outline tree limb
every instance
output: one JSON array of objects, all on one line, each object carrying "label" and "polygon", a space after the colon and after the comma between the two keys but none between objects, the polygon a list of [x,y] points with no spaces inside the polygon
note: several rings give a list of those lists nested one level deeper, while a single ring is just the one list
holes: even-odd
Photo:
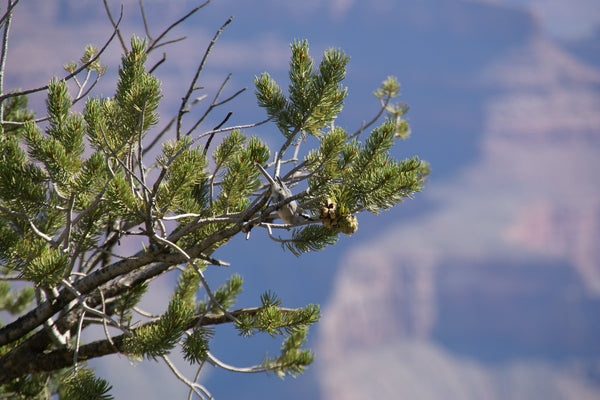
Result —
[{"label": "tree limb", "polygon": [[[0,363],[0,384],[7,383],[12,379],[25,374],[31,374],[56,370],[72,366],[74,361],[74,353],[72,348],[64,347],[46,352],[40,352],[32,350],[14,355],[4,362]],[[128,334],[121,334],[107,339],[99,340],[80,346],[77,355],[79,362],[116,353],[123,353],[124,349],[123,342]],[[185,330],[191,329],[197,326],[213,326],[232,322],[230,318],[224,314],[206,313],[208,314],[199,314],[192,318],[186,326]],[[235,310],[228,313],[237,318],[242,315],[253,316],[260,311],[261,307],[253,307]],[[287,313],[297,311],[297,309],[279,308],[282,312]],[[141,326],[153,323],[150,322]]]}]

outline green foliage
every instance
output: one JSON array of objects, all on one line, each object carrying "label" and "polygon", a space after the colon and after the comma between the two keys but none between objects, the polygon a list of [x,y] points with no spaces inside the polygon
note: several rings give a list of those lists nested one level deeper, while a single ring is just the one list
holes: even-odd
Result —
[{"label": "green foliage", "polygon": [[[36,165],[28,161],[26,154],[21,148],[18,137],[14,136],[6,136],[0,142],[0,153],[2,156],[0,159],[0,192],[3,202],[17,208],[18,211],[27,211],[44,202],[45,198],[47,177],[44,171]],[[25,129],[32,125],[26,124]],[[33,204],[29,208],[28,204]]]},{"label": "green foliage", "polygon": [[49,84],[47,106],[49,121],[49,125],[46,131],[46,135],[42,135],[39,129],[33,124],[26,125],[27,137],[26,137],[30,155],[33,159],[42,163],[48,173],[51,180],[64,195],[69,195],[72,182],[81,165],[81,157],[84,150],[83,141],[84,133],[83,120],[80,115],[71,115],[70,111],[72,104],[65,81],[53,80]]},{"label": "green foliage", "polygon": [[287,241],[282,242],[282,247],[284,246],[291,251],[294,255],[299,256],[304,253],[320,250],[329,245],[331,245],[337,242],[338,237],[337,233],[321,225],[310,225],[303,228],[298,228],[293,230],[291,239]]},{"label": "green foliage", "polygon": [[16,293],[13,292],[9,283],[4,281],[0,283],[0,311],[7,311],[13,315],[20,313],[24,310],[33,299],[34,295],[34,291],[32,287],[25,287],[21,289]]},{"label": "green foliage", "polygon": [[108,183],[106,192],[107,196],[107,208],[111,214],[113,213],[120,216],[125,220],[129,221],[133,224],[140,223],[143,219],[143,203],[131,190],[130,181],[125,172],[119,170]]},{"label": "green foliage", "polygon": [[237,300],[237,295],[242,292],[242,287],[243,279],[241,275],[237,274],[233,274],[228,280],[225,284],[221,285],[214,293],[215,298],[220,305],[212,304],[211,311],[217,313],[221,312],[219,305],[224,308],[227,309],[234,305]]},{"label": "green foliage", "polygon": [[142,326],[134,330],[132,336],[125,339],[123,344],[126,353],[138,357],[145,357],[149,359],[156,359],[169,353],[182,335],[186,327],[193,315],[193,308],[188,307],[184,301],[175,295],[170,301],[167,310],[156,322]]},{"label": "green foliage", "polygon": [[[207,178],[206,167],[206,161],[201,149],[197,148],[191,149],[189,137],[185,137],[175,143],[167,142],[163,144],[163,154],[157,161],[158,165],[162,166],[166,172],[165,176],[158,187],[156,199],[157,207],[162,215],[187,208],[190,199],[195,199],[200,200],[194,194],[197,187],[206,182]],[[198,203],[198,208],[202,208],[206,204]]]},{"label": "green foliage", "polygon": [[220,168],[224,167],[226,171],[219,175],[222,179],[220,192],[215,205],[215,211],[222,212],[232,212],[244,210],[249,205],[249,196],[260,186],[259,173],[254,163],[264,163],[269,157],[269,149],[260,139],[254,136],[247,140],[245,136],[235,129],[212,154],[216,164],[215,174],[217,174]]},{"label": "green foliage", "polygon": [[90,139],[96,148],[119,159],[126,157],[138,140],[141,140],[150,127],[158,122],[158,115],[156,111],[161,98],[160,83],[158,79],[147,72],[144,64],[147,59],[146,48],[146,42],[134,36],[131,41],[131,50],[122,57],[122,65],[119,69],[119,80],[114,98],[101,100],[93,99],[86,103],[84,115]]},{"label": "green foliage", "polygon": [[254,315],[243,314],[235,324],[241,334],[245,336],[253,335],[259,332],[265,332],[272,336],[281,335],[285,337],[281,347],[281,354],[277,357],[266,357],[261,364],[266,371],[274,372],[278,376],[282,378],[287,375],[295,376],[303,372],[306,367],[311,364],[314,359],[314,355],[310,350],[301,348],[305,345],[309,326],[317,322],[321,316],[319,306],[310,304],[302,308],[290,310],[280,308],[280,300],[271,292],[266,292],[261,297],[262,306]]},{"label": "green foliage", "polygon": [[41,246],[39,254],[37,254],[29,260],[22,272],[23,277],[29,281],[35,282],[37,286],[45,288],[50,288],[54,287],[62,276],[69,265],[69,259],[68,255],[63,253],[59,250]]},{"label": "green foliage", "polygon": [[94,375],[93,371],[87,368],[80,367],[74,370],[69,370],[63,375],[63,379],[60,387],[61,399],[70,400],[106,400],[113,399],[112,395],[108,394],[112,387],[107,381]]},{"label": "green foliage", "polygon": [[265,332],[271,335],[291,334],[298,329],[307,327],[318,321],[320,317],[320,310],[318,305],[311,304],[299,309],[289,310],[283,310],[279,307],[280,301],[271,293],[266,293],[261,297],[262,305],[256,313],[252,315],[246,314],[240,316],[235,324],[240,333],[245,336],[249,336],[259,332]]},{"label": "green foliage", "polygon": [[[374,93],[381,103],[381,113],[387,112],[388,116],[382,124],[373,128],[362,144],[359,138],[366,126],[350,136],[344,128],[331,125],[341,108],[347,91],[341,87],[348,59],[341,51],[327,50],[318,69],[313,68],[314,63],[308,54],[308,43],[297,41],[292,44],[292,59],[290,65],[289,98],[285,98],[282,89],[265,73],[255,79],[256,93],[259,103],[276,122],[280,130],[291,144],[303,131],[319,137],[318,148],[309,151],[302,164],[307,173],[310,195],[305,196],[310,202],[310,210],[319,217],[324,226],[311,226],[294,230],[291,239],[281,240],[283,246],[297,255],[309,251],[314,251],[336,242],[338,233],[352,234],[358,227],[358,220],[354,214],[363,211],[378,213],[391,207],[422,189],[429,170],[429,165],[415,157],[398,162],[391,156],[390,151],[397,139],[405,139],[411,134],[407,121],[402,118],[409,108],[402,103],[392,104],[391,100],[400,95],[400,85],[395,77],[388,77]],[[331,124],[330,129],[323,129]]]},{"label": "green foliage", "polygon": [[336,176],[348,162],[341,165],[339,158],[340,154],[346,147],[348,140],[348,136],[345,130],[339,127],[336,127],[329,131],[322,137],[318,148],[310,151],[305,159],[308,168],[312,171],[324,173],[328,176]]},{"label": "green foliage", "polygon": [[83,65],[87,64],[89,65],[85,68],[89,71],[94,71],[100,76],[104,74],[107,68],[106,66],[102,66],[98,58],[93,61],[91,60],[98,55],[99,49],[94,45],[90,44],[85,47],[84,54],[80,60],[80,64]]},{"label": "green foliage", "polygon": [[398,162],[392,159],[388,151],[394,143],[395,135],[395,124],[389,119],[373,130],[362,147],[358,148],[351,163],[347,163],[342,175],[341,184],[330,193],[336,202],[346,205],[353,212],[364,209],[378,214],[379,210],[389,208],[415,192],[421,190],[425,176],[429,173],[428,166],[415,157],[409,160]]},{"label": "green foliage", "polygon": [[281,347],[281,354],[277,357],[271,358],[267,358],[261,363],[267,371],[272,371],[281,378],[287,375],[296,376],[302,373],[314,360],[314,353],[307,349],[300,349],[305,345],[308,329],[305,326],[292,332],[284,341]]},{"label": "green foliage", "polygon": [[410,133],[408,122],[401,117],[408,112],[409,107],[405,104],[401,103],[393,104],[389,104],[390,100],[400,95],[400,84],[395,76],[389,76],[378,89],[374,91],[374,96],[378,98],[385,110],[389,115],[389,119],[394,122],[395,130],[395,136],[400,139],[405,139],[409,137]]},{"label": "green foliage", "polygon": [[10,400],[43,400],[48,399],[50,395],[47,383],[49,378],[48,374],[37,374],[35,375],[23,376],[13,380],[7,384],[0,386],[0,393],[10,393]]},{"label": "green foliage", "polygon": [[289,76],[290,82],[289,89],[289,98],[286,99],[281,89],[271,77],[266,73],[256,78],[255,82],[258,104],[266,109],[270,116],[274,116],[278,126],[283,135],[289,138],[301,131],[317,136],[321,134],[321,129],[333,121],[342,108],[348,90],[340,85],[345,76],[345,67],[350,59],[340,50],[330,49],[326,51],[318,69],[313,69],[314,61],[310,56],[308,42],[304,41],[294,41],[291,46],[292,53]]},{"label": "green foliage", "polygon": [[[3,102],[4,110],[4,120],[10,121],[27,122],[33,120],[35,114],[28,109],[28,98],[24,95],[18,95],[8,99]],[[23,135],[23,125],[18,124],[14,125],[6,124],[2,126],[3,135],[10,137],[17,137]]]},{"label": "green foliage", "polygon": [[182,348],[184,359],[191,363],[199,364],[206,360],[208,354],[210,341],[214,335],[214,330],[206,327],[200,327],[194,329],[185,339]]},{"label": "green foliage", "polygon": [[174,292],[174,296],[178,297],[188,307],[192,308],[196,306],[196,294],[199,289],[200,279],[195,268],[191,265],[189,263],[179,276],[177,285]]},{"label": "green foliage", "polygon": [[119,320],[122,325],[129,326],[131,322],[132,316],[132,309],[138,304],[142,297],[148,290],[148,285],[145,283],[135,285],[135,286],[129,290],[123,293],[116,299],[115,304],[114,310]]}]

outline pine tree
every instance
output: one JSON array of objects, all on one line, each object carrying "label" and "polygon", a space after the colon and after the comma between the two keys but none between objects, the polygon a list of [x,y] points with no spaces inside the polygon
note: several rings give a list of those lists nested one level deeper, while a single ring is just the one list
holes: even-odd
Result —
[{"label": "pine tree", "polygon": [[[88,45],[79,63],[66,64],[66,76],[52,79],[44,88],[4,93],[0,78],[0,310],[14,316],[0,326],[0,393],[18,398],[45,398],[56,393],[65,398],[110,398],[110,384],[84,365],[86,360],[118,352],[134,359],[152,359],[167,363],[179,377],[168,356],[178,347],[191,365],[223,365],[209,352],[215,325],[230,323],[245,337],[262,333],[282,337],[281,353],[243,370],[272,372],[279,376],[298,375],[313,361],[313,353],[304,347],[309,327],[319,320],[319,307],[285,308],[273,291],[260,295],[255,307],[235,308],[236,298],[242,289],[243,278],[235,273],[218,288],[209,287],[205,276],[216,266],[228,264],[212,255],[235,235],[265,235],[297,256],[334,244],[341,233],[349,235],[357,231],[360,212],[380,213],[423,189],[429,165],[415,157],[399,161],[390,156],[390,149],[411,132],[404,116],[409,107],[392,103],[400,94],[397,78],[388,77],[374,93],[381,105],[379,114],[352,133],[334,124],[348,93],[343,83],[349,57],[336,48],[325,51],[317,66],[309,53],[308,41],[292,42],[287,92],[265,72],[254,80],[258,105],[267,112],[267,120],[242,127],[226,127],[227,116],[217,128],[201,131],[206,115],[239,94],[220,99],[225,82],[200,120],[189,122],[186,115],[199,101],[191,100],[210,50],[231,19],[214,36],[173,118],[161,124],[157,110],[162,97],[161,83],[152,73],[162,63],[147,65],[148,56],[160,46],[177,40],[165,40],[171,29],[200,9],[199,5],[155,38],[132,37],[128,44],[122,37],[119,20],[107,8],[114,32],[101,49]],[[179,271],[178,282],[162,315],[142,315],[136,307],[152,280],[173,269]],[[100,63],[101,53],[116,36],[124,49],[113,97],[87,97],[107,68]],[[278,203],[270,202],[270,187],[255,164],[263,166],[292,191],[293,196]],[[313,217],[293,226],[276,221],[277,211],[294,201]],[[259,136],[249,136],[253,127],[269,123],[280,132],[280,147],[273,152]],[[37,119],[28,108],[26,94],[47,92],[47,115]],[[15,0],[1,19],[5,35],[0,62],[3,76],[9,26]],[[102,327],[106,337],[86,344],[80,339],[83,330],[96,326]],[[143,244],[134,255],[125,254],[120,242],[133,237]],[[210,394],[201,384],[180,377],[202,399]],[[70,81],[76,84],[77,96],[71,98]],[[73,105],[84,102],[83,112],[75,112]]]}]

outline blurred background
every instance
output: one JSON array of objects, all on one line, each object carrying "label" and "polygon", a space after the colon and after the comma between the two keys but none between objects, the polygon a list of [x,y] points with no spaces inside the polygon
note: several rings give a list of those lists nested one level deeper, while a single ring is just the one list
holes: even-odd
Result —
[{"label": "blurred background", "polygon": [[[171,39],[187,35],[186,40],[164,48],[168,60],[156,70],[163,83],[162,125],[174,114],[211,37],[231,14],[235,19],[218,40],[199,82],[210,99],[230,72],[225,95],[247,86],[249,90],[217,111],[203,129],[208,130],[232,110],[231,125],[262,121],[266,113],[255,105],[252,78],[266,70],[286,88],[290,41],[307,38],[317,61],[325,48],[341,47],[351,58],[345,83],[350,89],[346,105],[336,124],[352,130],[375,115],[379,106],[371,92],[390,74],[402,82],[402,101],[408,103],[412,136],[393,150],[398,159],[418,155],[432,164],[432,174],[423,193],[381,215],[360,215],[358,232],[326,250],[297,258],[256,230],[249,241],[237,237],[216,254],[233,266],[206,272],[217,285],[236,271],[244,276],[246,285],[238,306],[255,306],[261,292],[272,288],[289,307],[320,303],[323,319],[312,329],[309,346],[316,352],[316,361],[303,376],[282,380],[270,375],[242,375],[206,367],[201,380],[217,399],[481,399],[600,399],[600,34],[600,7],[597,0],[392,0],[214,1],[171,33]],[[101,1],[86,0],[29,0],[18,3],[12,25],[5,79],[7,90],[43,86],[53,76],[63,76],[63,64],[80,58],[87,43],[101,47],[112,31]],[[113,382],[115,398],[183,398],[188,392],[164,364],[146,362],[132,365],[126,357],[113,356],[91,363],[99,374]],[[266,352],[277,354],[279,343],[266,336],[242,340],[230,326],[219,327],[211,352],[232,366],[258,364]],[[152,34],[157,34],[200,2],[145,0],[144,5]],[[127,41],[131,33],[144,34],[138,1],[108,1],[115,15],[124,3],[123,30]],[[94,95],[113,95],[121,49],[115,40],[101,60],[110,67]],[[163,311],[176,275],[168,275],[156,282],[142,306],[152,311]],[[248,131],[277,146],[281,139],[272,125]],[[30,105],[43,113],[44,96],[32,96]],[[205,112],[201,103],[187,122]],[[193,377],[194,370],[178,362],[182,371]]]}]

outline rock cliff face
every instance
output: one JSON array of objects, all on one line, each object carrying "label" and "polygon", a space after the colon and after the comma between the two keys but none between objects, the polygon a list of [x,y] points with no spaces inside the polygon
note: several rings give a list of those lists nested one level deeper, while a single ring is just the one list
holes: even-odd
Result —
[{"label": "rock cliff face", "polygon": [[504,232],[504,239],[538,253],[560,256],[570,260],[581,276],[589,293],[600,296],[600,190],[596,176],[600,163],[598,157],[600,146],[600,71],[577,61],[551,43],[536,37],[491,67],[485,74],[489,81],[498,85],[499,93],[490,102],[487,108],[487,122],[484,142],[485,156],[492,163],[503,163],[504,173],[523,186],[524,197],[517,208],[511,224]]},{"label": "rock cliff face", "polygon": [[550,41],[536,34],[491,58],[476,84],[489,91],[482,108],[484,124],[480,144],[481,154],[474,163],[443,183],[431,183],[422,196],[433,201],[438,207],[400,227],[392,228],[362,247],[355,248],[342,260],[332,299],[325,309],[319,335],[320,372],[324,399],[392,398],[449,399],[600,398],[600,250],[600,187],[597,175],[600,168],[600,69],[584,64]]}]

